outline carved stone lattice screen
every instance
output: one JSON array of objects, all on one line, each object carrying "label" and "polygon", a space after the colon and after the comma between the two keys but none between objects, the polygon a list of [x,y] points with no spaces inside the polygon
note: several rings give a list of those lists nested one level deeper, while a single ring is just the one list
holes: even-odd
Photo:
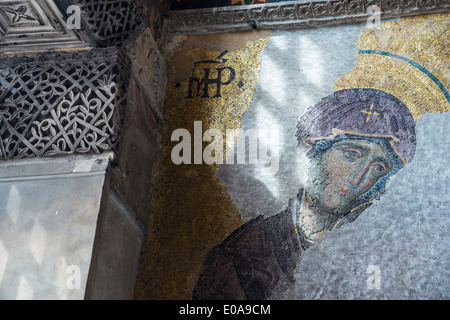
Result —
[{"label": "carved stone lattice screen", "polygon": [[86,30],[90,33],[96,44],[100,46],[121,46],[136,38],[139,34],[143,32],[146,26],[146,22],[138,5],[133,0],[116,0],[112,1],[98,0],[71,0],[72,3],[80,7],[85,25]]},{"label": "carved stone lattice screen", "polygon": [[128,61],[118,49],[107,48],[61,54],[47,54],[30,58],[13,58],[0,60],[0,160],[51,156],[65,154],[74,154],[99,153],[112,150],[116,152],[122,123],[122,113],[128,81],[129,67]]}]

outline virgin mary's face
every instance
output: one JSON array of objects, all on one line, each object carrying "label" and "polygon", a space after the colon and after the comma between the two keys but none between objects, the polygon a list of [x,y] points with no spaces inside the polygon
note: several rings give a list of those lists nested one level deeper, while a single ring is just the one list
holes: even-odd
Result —
[{"label": "virgin mary's face", "polygon": [[337,213],[341,214],[346,213],[354,206],[356,200],[362,195],[370,190],[379,180],[390,172],[393,166],[392,161],[387,151],[379,144],[362,139],[345,139],[336,143],[330,148],[314,158],[311,164],[306,191],[315,206],[318,206],[319,212],[324,213]]}]

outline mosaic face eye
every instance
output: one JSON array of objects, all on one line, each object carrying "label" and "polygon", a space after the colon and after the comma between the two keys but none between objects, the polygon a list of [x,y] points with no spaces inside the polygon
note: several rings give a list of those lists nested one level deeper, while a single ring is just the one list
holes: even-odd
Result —
[{"label": "mosaic face eye", "polygon": [[383,159],[378,159],[371,165],[373,172],[377,175],[383,175],[387,173],[389,169],[389,164]]},{"label": "mosaic face eye", "polygon": [[347,161],[354,162],[362,157],[363,157],[364,154],[362,150],[358,148],[343,148],[342,151],[344,156]]}]

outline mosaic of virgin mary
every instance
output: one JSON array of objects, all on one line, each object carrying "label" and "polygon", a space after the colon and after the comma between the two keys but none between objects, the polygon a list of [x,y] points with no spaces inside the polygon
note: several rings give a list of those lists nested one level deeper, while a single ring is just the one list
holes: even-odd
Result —
[{"label": "mosaic of virgin mary", "polygon": [[305,151],[309,159],[308,179],[304,188],[300,189],[296,198],[290,200],[286,210],[269,218],[259,217],[248,222],[231,234],[228,238],[209,253],[193,293],[193,299],[232,300],[244,299],[261,300],[273,298],[294,282],[293,274],[302,253],[316,243],[327,232],[352,222],[367,208],[379,199],[385,191],[389,179],[413,159],[416,147],[415,122],[408,108],[397,98],[383,91],[375,89],[347,89],[335,92],[310,109],[300,119],[297,132],[298,146]]}]

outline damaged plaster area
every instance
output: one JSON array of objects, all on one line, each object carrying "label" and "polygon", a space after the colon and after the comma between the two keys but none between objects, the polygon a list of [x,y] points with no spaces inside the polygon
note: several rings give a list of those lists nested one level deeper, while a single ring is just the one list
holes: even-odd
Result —
[{"label": "damaged plaster area", "polygon": [[[450,144],[442,138],[449,135],[450,113],[437,114],[427,114],[417,122],[417,149],[414,161],[393,177],[382,200],[369,208],[354,222],[326,234],[319,243],[305,252],[296,272],[296,284],[277,298],[290,299],[450,299],[450,294],[450,254],[448,250],[450,217],[448,210],[450,203],[448,196],[450,191],[448,165],[445,160],[450,152]],[[374,265],[379,272],[377,276],[378,288],[371,287]]]},{"label": "damaged plaster area", "polygon": [[256,88],[251,108],[242,117],[242,127],[244,131],[253,130],[264,130],[278,136],[279,170],[274,174],[267,174],[267,165],[244,165],[222,166],[216,174],[231,195],[243,219],[247,221],[260,215],[268,217],[277,214],[286,209],[289,198],[294,198],[306,181],[308,164],[306,156],[297,147],[296,133],[298,121],[307,108],[314,105],[324,97],[333,92],[333,82],[355,66],[357,49],[354,44],[358,41],[361,33],[361,25],[349,25],[332,28],[326,28],[290,31],[274,31],[262,55],[260,75],[260,80]]}]

